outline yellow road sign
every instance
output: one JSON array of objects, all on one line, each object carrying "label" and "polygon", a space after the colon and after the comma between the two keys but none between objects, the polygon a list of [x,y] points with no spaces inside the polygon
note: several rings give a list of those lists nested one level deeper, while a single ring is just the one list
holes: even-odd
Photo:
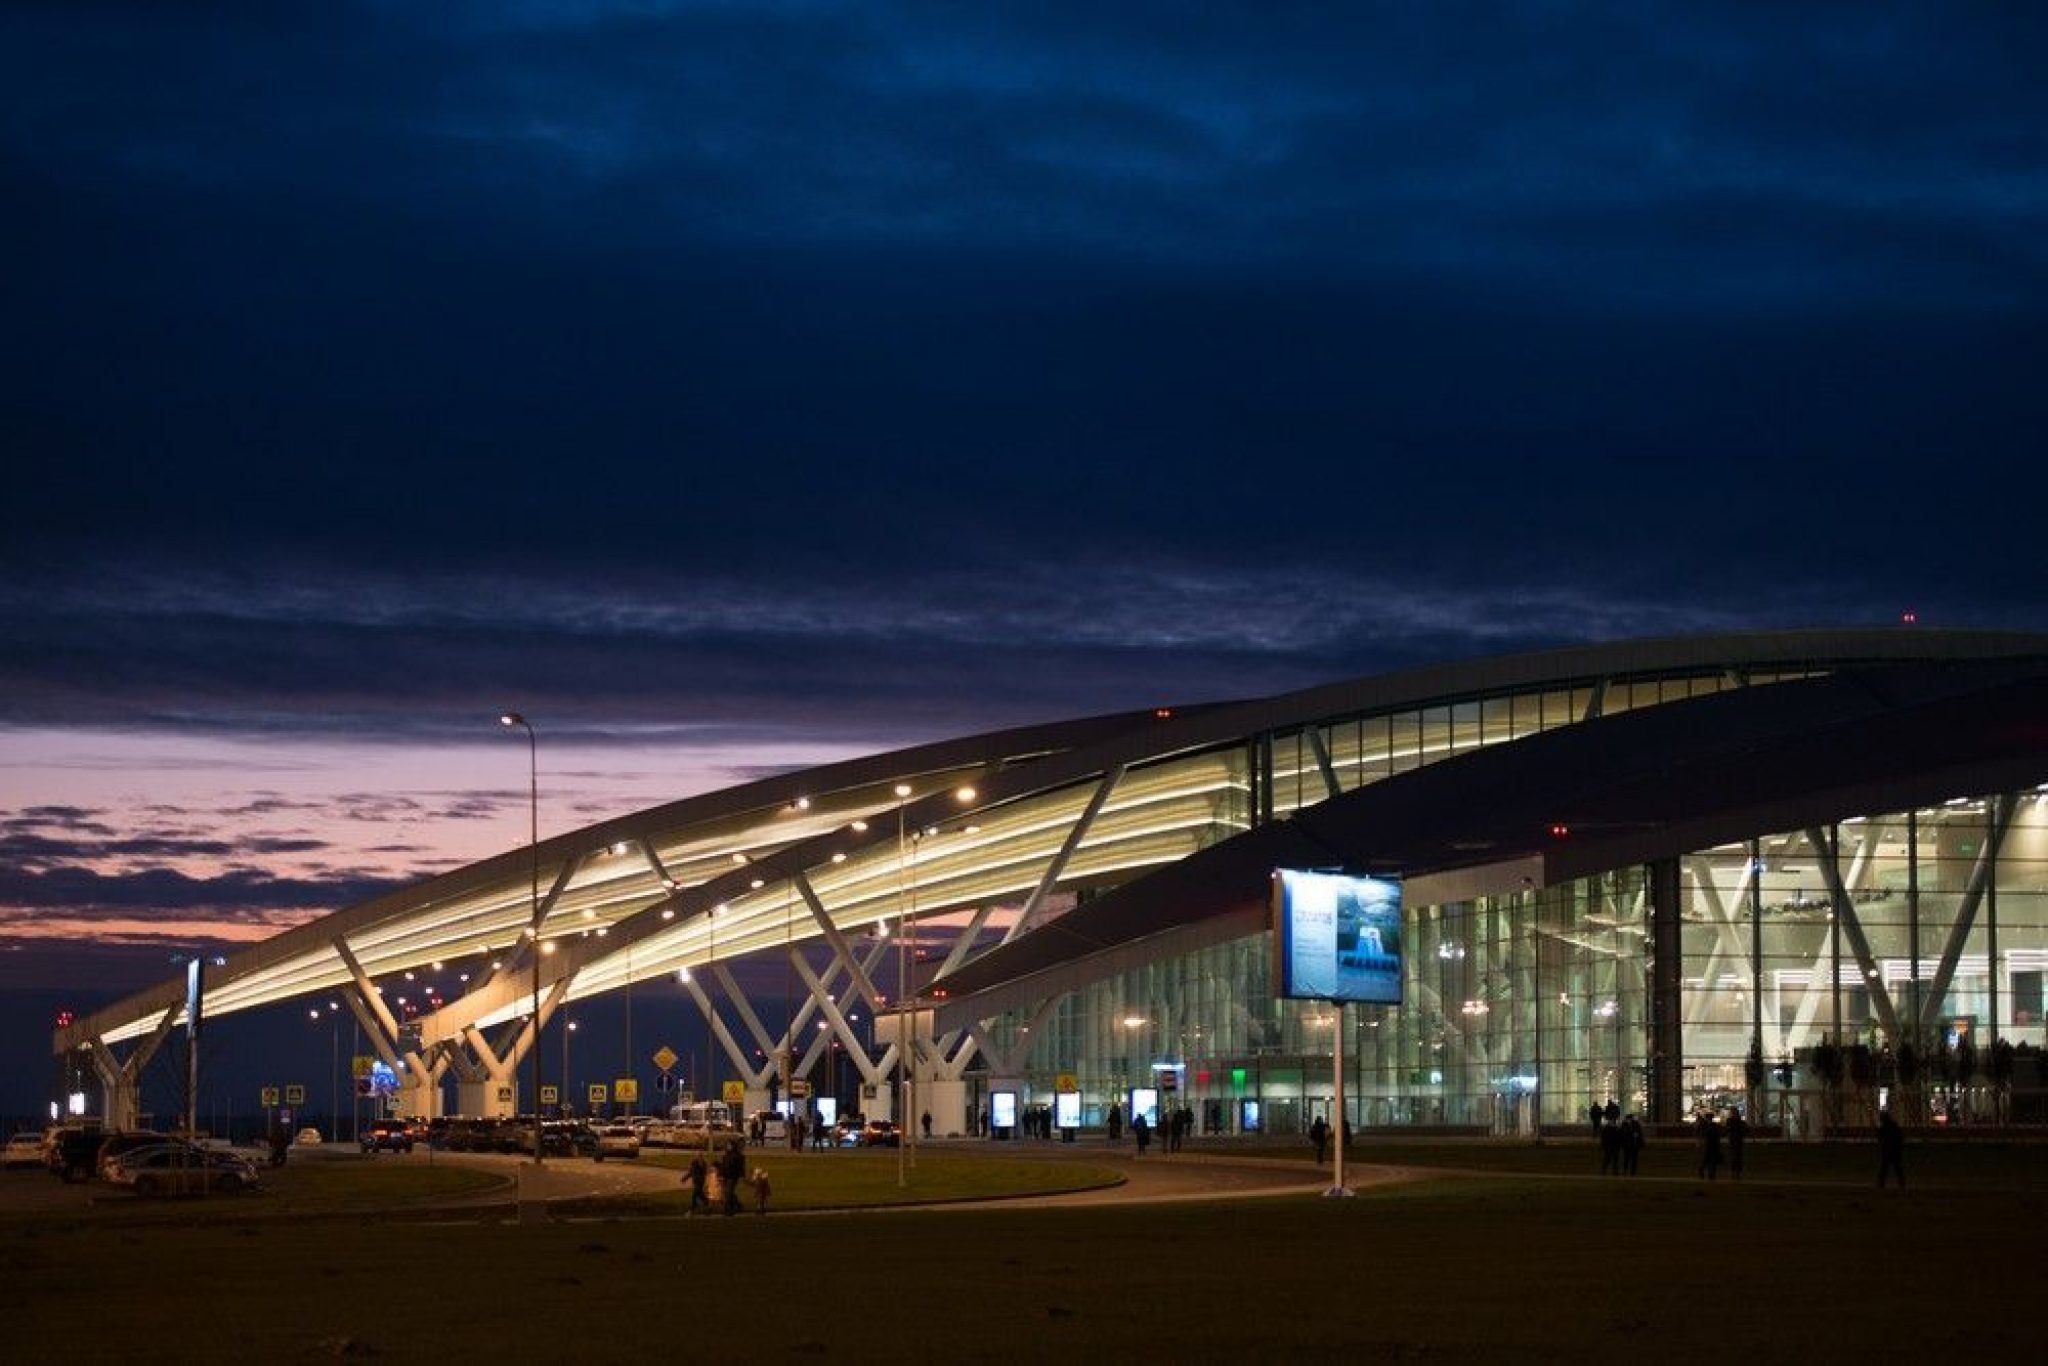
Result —
[{"label": "yellow road sign", "polygon": [[663,1045],[653,1055],[652,1059],[657,1068],[663,1072],[672,1072],[680,1058],[668,1045]]},{"label": "yellow road sign", "polygon": [[593,1083],[588,1085],[587,1092],[588,1103],[593,1106],[598,1106],[606,1103],[608,1093],[606,1085],[602,1083]]},{"label": "yellow road sign", "polygon": [[1075,1092],[1079,1090],[1077,1074],[1069,1072],[1056,1073],[1056,1082],[1055,1091],[1060,1092]]},{"label": "yellow road sign", "polygon": [[261,1092],[261,1104],[266,1107],[274,1107],[280,1103],[279,1089],[275,1087],[262,1087]]},{"label": "yellow road sign", "polygon": [[616,1080],[613,1088],[616,1099],[623,1103],[637,1103],[639,1099],[637,1079],[633,1078],[621,1078]]},{"label": "yellow road sign", "polygon": [[729,1104],[740,1104],[745,1102],[745,1082],[737,1080],[728,1080],[723,1083],[722,1090],[722,1096],[724,1101]]}]

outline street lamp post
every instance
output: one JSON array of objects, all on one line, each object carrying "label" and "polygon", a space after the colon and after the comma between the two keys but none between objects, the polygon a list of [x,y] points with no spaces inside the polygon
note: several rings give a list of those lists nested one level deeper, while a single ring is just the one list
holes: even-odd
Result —
[{"label": "street lamp post", "polygon": [[530,1045],[533,1119],[533,1156],[536,1167],[542,1164],[542,1126],[540,1114],[540,1053],[541,1025],[540,1004],[541,982],[540,898],[538,893],[537,782],[537,737],[533,727],[521,713],[507,712],[500,715],[500,725],[523,729],[529,741],[530,813],[530,890],[531,898],[530,951],[532,959],[532,1014],[534,1034]]},{"label": "street lamp post", "polygon": [[898,1188],[908,1185],[906,1168],[908,1132],[914,1118],[909,1114],[911,1081],[908,1065],[908,1031],[910,1023],[906,1010],[909,1000],[907,956],[909,934],[908,919],[908,872],[905,805],[912,791],[908,784],[900,783],[893,788],[898,801],[898,997],[898,1043],[897,1060],[898,1076],[897,1095],[902,1111],[898,1117]]},{"label": "street lamp post", "polygon": [[577,1022],[570,1020],[564,1022],[562,1034],[561,1102],[566,1114],[573,1092],[570,1079],[570,1044],[572,1036],[577,1028]]},{"label": "street lamp post", "polygon": [[[341,1138],[339,1111],[340,1074],[338,1048],[338,1002],[329,1001],[326,1016],[330,1023],[330,1079],[331,1083],[329,1127],[332,1139],[338,1142]],[[308,1019],[317,1023],[322,1017],[322,1012],[317,1008],[308,1008]]]}]

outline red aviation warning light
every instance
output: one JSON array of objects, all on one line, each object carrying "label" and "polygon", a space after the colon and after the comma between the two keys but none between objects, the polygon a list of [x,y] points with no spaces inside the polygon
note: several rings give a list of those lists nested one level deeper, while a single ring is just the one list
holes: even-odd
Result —
[{"label": "red aviation warning light", "polygon": [[1556,822],[1549,825],[1549,834],[1554,839],[1563,839],[1569,837],[1570,831],[1568,824]]},{"label": "red aviation warning light", "polygon": [[75,1012],[70,1009],[60,1009],[56,1015],[56,1025],[60,1028],[68,1028],[75,1023]]}]

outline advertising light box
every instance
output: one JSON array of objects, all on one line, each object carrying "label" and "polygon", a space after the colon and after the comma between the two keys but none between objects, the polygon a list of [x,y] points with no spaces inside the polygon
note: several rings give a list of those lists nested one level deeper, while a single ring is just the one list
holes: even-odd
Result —
[{"label": "advertising light box", "polygon": [[1397,877],[1366,877],[1281,869],[1274,874],[1275,993],[1282,998],[1398,1005],[1402,998],[1402,886]]}]

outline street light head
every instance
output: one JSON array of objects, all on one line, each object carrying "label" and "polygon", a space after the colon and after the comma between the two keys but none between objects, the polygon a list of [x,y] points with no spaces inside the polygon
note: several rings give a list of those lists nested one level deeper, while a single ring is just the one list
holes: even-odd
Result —
[{"label": "street light head", "polygon": [[500,715],[499,720],[501,725],[507,727],[522,726],[527,724],[526,720],[522,714],[515,712],[505,712]]},{"label": "street light head", "polygon": [[899,783],[894,786],[894,794],[899,798],[906,798],[910,796],[913,790],[909,784],[905,783]]}]

